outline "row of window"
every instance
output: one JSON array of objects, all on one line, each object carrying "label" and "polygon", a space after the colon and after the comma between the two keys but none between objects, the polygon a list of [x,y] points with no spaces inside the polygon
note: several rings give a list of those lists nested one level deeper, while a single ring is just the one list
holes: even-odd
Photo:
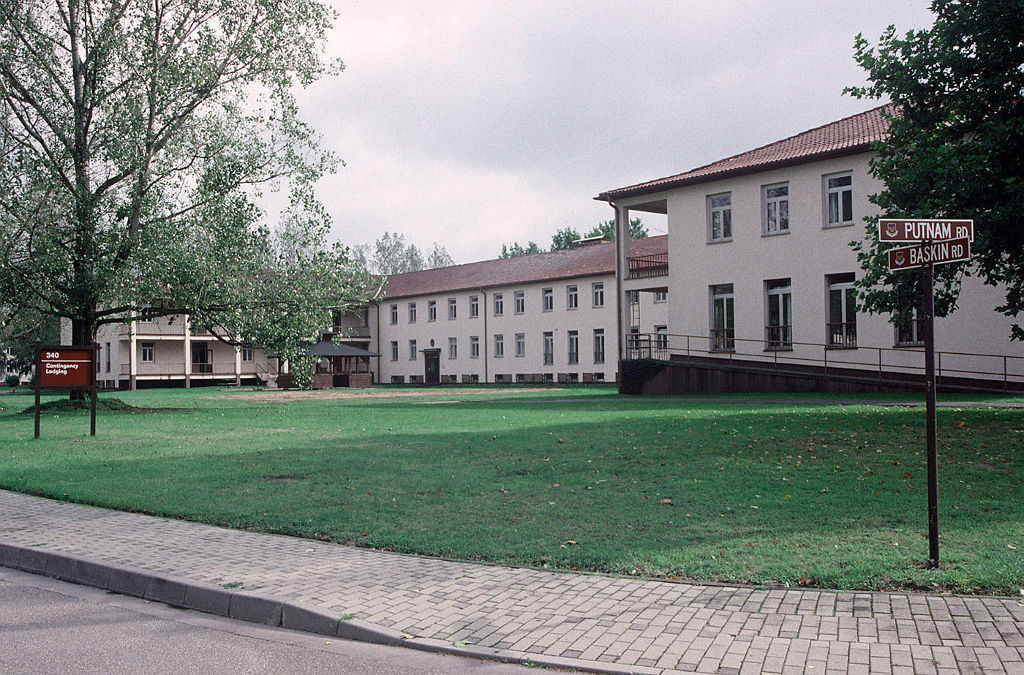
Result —
[{"label": "row of window", "polygon": [[[596,308],[603,307],[605,303],[604,282],[593,282],[591,286],[591,305]],[[577,310],[580,305],[579,286],[575,284],[566,286],[566,310]],[[513,292],[513,309],[515,314],[523,314],[526,310],[526,293],[522,289]],[[548,312],[553,311],[555,304],[553,288],[542,288],[541,293],[541,300],[543,311]],[[503,316],[505,306],[503,293],[492,293],[493,316]],[[477,318],[480,314],[480,296],[472,294],[469,298],[469,318]],[[454,321],[458,316],[458,307],[457,298],[447,298],[447,318]],[[432,322],[437,320],[437,301],[430,299],[427,303],[427,321]],[[407,303],[408,323],[417,323],[417,302]],[[393,302],[390,306],[390,325],[396,325],[399,321],[399,305]]]},{"label": "row of window", "polygon": [[[155,363],[155,342],[140,342],[140,363]],[[193,364],[204,364],[208,356],[202,356],[209,354],[210,350],[204,347],[199,350],[200,344],[193,344]],[[241,362],[254,362],[254,349],[250,347],[240,347]],[[107,372],[109,372],[109,350],[108,355]]]},{"label": "row of window", "polygon": [[[593,363],[598,364],[605,363],[605,329],[593,329]],[[567,333],[567,363],[571,365],[579,364],[579,331],[570,329]],[[542,332],[542,346],[545,365],[554,365],[554,332]],[[525,357],[527,350],[527,337],[525,333],[514,333],[514,356]],[[493,344],[493,358],[501,358],[505,357],[505,335],[496,333]],[[471,336],[469,358],[480,358],[480,336]],[[448,337],[448,359],[457,359],[459,351],[457,337]],[[417,360],[419,352],[417,340],[411,338],[408,342],[408,358],[412,361]],[[391,343],[391,361],[396,362],[400,358],[400,342],[394,339]]]},{"label": "row of window", "polygon": [[[853,224],[852,187],[852,173],[840,173],[822,176],[822,203],[823,227],[835,227]],[[761,186],[761,212],[762,236],[788,233],[790,229],[790,187],[788,181]],[[723,242],[732,240],[732,192],[725,192],[707,196],[707,218],[708,238],[710,242]]]},{"label": "row of window", "polygon": [[[826,345],[833,347],[852,348],[857,347],[857,329],[856,298],[853,273],[826,275],[827,311],[825,329]],[[791,279],[785,278],[764,281],[765,329],[764,342],[766,350],[787,350],[793,347],[793,307]],[[735,346],[734,305],[733,283],[709,286],[710,304],[710,341],[712,351],[733,351]],[[913,320],[908,323],[897,325],[895,329],[895,342],[897,346],[905,346],[922,344],[918,320]]]}]

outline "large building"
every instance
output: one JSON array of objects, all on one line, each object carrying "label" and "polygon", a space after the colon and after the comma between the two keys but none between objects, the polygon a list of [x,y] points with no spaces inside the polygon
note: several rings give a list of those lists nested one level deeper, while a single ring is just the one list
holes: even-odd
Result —
[{"label": "large building", "polygon": [[[390,276],[384,297],[374,303],[369,319],[373,351],[380,354],[376,381],[386,383],[453,382],[613,382],[617,376],[620,339],[616,323],[615,243],[601,241],[581,244],[572,249],[472,263]],[[629,309],[627,332],[650,334],[667,331],[667,293],[663,282],[656,292],[633,294],[627,301]],[[665,235],[631,241],[633,253],[649,257],[647,272],[652,280],[663,279],[668,267]]]},{"label": "large building", "polygon": [[[882,106],[683,173],[608,191],[597,197],[615,206],[617,230],[621,235],[633,211],[666,214],[668,230],[668,349],[674,357],[693,356],[738,361],[875,372],[888,377],[892,373],[918,373],[922,367],[921,332],[916,321],[897,327],[887,317],[858,312],[853,281],[862,275],[851,241],[865,238],[865,217],[879,213],[868,197],[884,188],[869,172],[873,143],[883,138],[887,128]],[[944,376],[1019,381],[1024,374],[1024,347],[1009,341],[1011,320],[993,310],[1002,301],[1003,291],[969,277],[964,283],[956,312],[935,322],[940,371]],[[618,276],[623,293],[648,282],[635,274],[632,262],[645,254],[620,236]],[[628,302],[622,301],[619,314],[620,332],[630,325]],[[630,356],[624,343],[619,356]]]}]

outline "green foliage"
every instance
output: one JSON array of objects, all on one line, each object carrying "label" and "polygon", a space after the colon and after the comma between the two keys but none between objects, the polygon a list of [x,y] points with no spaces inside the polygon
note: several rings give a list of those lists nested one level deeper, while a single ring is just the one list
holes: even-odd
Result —
[{"label": "green foliage", "polygon": [[[583,236],[587,237],[602,236],[615,240],[615,220],[608,220],[601,222],[590,231]],[[634,217],[629,220],[628,231],[631,239],[637,239],[649,237],[649,233],[646,227],[638,217]]]},{"label": "green foliage", "polygon": [[579,232],[570,226],[567,226],[556,231],[552,238],[551,251],[564,250],[572,248],[579,239],[581,238]]},{"label": "green foliage", "polygon": [[501,253],[498,258],[508,258],[542,252],[540,248],[534,241],[529,241],[525,247],[514,241],[511,245],[503,244]]},{"label": "green foliage", "polygon": [[354,259],[361,268],[379,275],[389,275],[453,265],[454,261],[445,248],[435,243],[425,259],[421,251],[415,244],[407,242],[404,234],[386,232],[375,242],[372,248],[365,244],[356,246],[353,253]]},{"label": "green foliage", "polygon": [[620,361],[619,392],[623,394],[638,395],[642,394],[644,386],[650,379],[662,371],[667,366],[664,361],[653,359],[630,359]]},{"label": "green foliage", "polygon": [[[261,345],[297,361],[302,343],[324,325],[325,308],[360,303],[367,281],[354,270],[345,247],[327,244],[328,216],[313,194],[314,183],[338,164],[299,116],[292,89],[341,70],[341,64],[324,59],[322,52],[334,12],[318,0],[211,3],[201,0],[155,3],[140,0],[83,0],[48,3],[1,2],[0,32],[0,297],[17,311],[70,319],[74,344],[91,342],[99,325],[125,322],[149,304],[151,316],[184,312],[223,340]],[[258,205],[262,187],[289,191],[288,204],[273,233]]]},{"label": "green foliage", "polygon": [[21,379],[19,375],[15,374],[8,374],[5,378],[5,382],[6,386],[15,389],[20,383]]},{"label": "green foliage", "polygon": [[[856,43],[856,60],[867,72],[871,84],[847,90],[857,97],[890,99],[895,104],[886,139],[877,145],[871,172],[886,183],[883,191],[871,198],[887,217],[974,218],[976,236],[971,263],[936,265],[936,314],[941,316],[953,311],[963,276],[976,273],[988,283],[1006,285],[1006,302],[996,309],[1016,319],[1024,308],[1024,228],[1020,228],[1020,215],[1024,210],[1024,51],[1020,19],[1024,12],[1023,0],[934,0],[931,7],[937,18],[929,30],[913,30],[900,37],[891,26],[874,48],[859,34]],[[877,217],[869,222],[866,239],[853,244],[865,273],[859,281],[859,302],[871,312],[893,312],[905,318],[909,310],[905,299],[919,297],[920,276],[917,271],[889,274],[884,251],[891,246],[876,242]],[[1019,322],[1011,333],[1015,339],[1024,338]]]}]

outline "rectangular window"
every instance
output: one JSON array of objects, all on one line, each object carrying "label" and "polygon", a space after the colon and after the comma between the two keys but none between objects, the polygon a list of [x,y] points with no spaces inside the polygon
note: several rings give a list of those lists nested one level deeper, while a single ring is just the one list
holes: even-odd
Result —
[{"label": "rectangular window", "polygon": [[828,303],[827,340],[827,346],[838,347],[855,348],[857,344],[856,315],[856,296],[854,286],[854,273],[828,275],[827,280]]},{"label": "rectangular window", "polygon": [[593,332],[594,356],[594,364],[603,364],[605,360],[605,334],[603,329],[595,329]]},{"label": "rectangular window", "polygon": [[499,316],[503,315],[503,294],[499,293],[495,293],[493,297],[494,315]]},{"label": "rectangular window", "polygon": [[553,365],[554,349],[553,332],[543,332],[543,357],[545,365]]},{"label": "rectangular window", "polygon": [[143,342],[141,345],[141,350],[140,361],[143,363],[151,363],[155,362],[155,343],[151,342]]},{"label": "rectangular window", "polygon": [[413,361],[417,360],[417,340],[409,340],[409,360]]},{"label": "rectangular window", "polygon": [[398,322],[398,318],[399,314],[397,304],[390,304],[390,324],[395,326]]},{"label": "rectangular window", "polygon": [[667,302],[667,291],[655,291],[653,301],[655,303],[662,303]]},{"label": "rectangular window", "polygon": [[762,187],[762,204],[763,234],[768,235],[784,233],[789,231],[789,206],[788,183],[782,183]]},{"label": "rectangular window", "polygon": [[428,322],[432,322],[436,321],[437,317],[437,305],[436,301],[432,300],[428,302]]},{"label": "rectangular window", "polygon": [[639,304],[639,291],[635,290],[627,291],[627,296],[630,304]]},{"label": "rectangular window", "polygon": [[711,299],[711,351],[733,351],[735,347],[734,306],[733,284],[723,284],[710,287]]},{"label": "rectangular window", "polygon": [[546,288],[542,290],[542,308],[544,312],[549,312],[553,310],[553,290],[550,288]]},{"label": "rectangular window", "polygon": [[603,282],[596,282],[592,284],[592,307],[604,307],[604,287]]},{"label": "rectangular window", "polygon": [[479,300],[478,296],[474,295],[470,297],[470,318],[477,318],[479,315]]},{"label": "rectangular window", "polygon": [[732,239],[731,226],[731,193],[723,193],[716,195],[712,195],[707,198],[709,238],[710,242],[726,241]]},{"label": "rectangular window", "polygon": [[480,354],[480,341],[478,336],[470,336],[470,358],[479,358]]},{"label": "rectangular window", "polygon": [[567,288],[567,309],[572,310],[577,309],[579,304],[578,297],[578,287],[575,285],[569,285]]},{"label": "rectangular window", "polygon": [[570,365],[577,364],[579,360],[579,342],[578,331],[572,330],[568,332],[568,362]]},{"label": "rectangular window", "polygon": [[111,343],[107,341],[105,352],[105,370],[108,374],[111,370]]},{"label": "rectangular window", "polygon": [[502,334],[496,334],[494,337],[494,354],[495,358],[502,358],[504,355],[504,343]]},{"label": "rectangular window", "polygon": [[416,302],[412,302],[408,304],[408,309],[409,323],[415,323],[416,321],[417,310],[416,309]]},{"label": "rectangular window", "polygon": [[457,351],[457,337],[448,337],[448,343],[449,359],[457,359],[458,356]]},{"label": "rectangular window", "polygon": [[456,298],[448,298],[448,320],[455,320],[457,317],[457,302]]},{"label": "rectangular window", "polygon": [[852,175],[848,173],[824,177],[824,195],[825,227],[848,225],[853,224],[852,201]]},{"label": "rectangular window", "polygon": [[655,351],[654,358],[667,359],[668,343],[667,325],[655,325],[654,348]]},{"label": "rectangular window", "polygon": [[395,362],[399,360],[399,345],[398,341],[391,341],[391,361]]},{"label": "rectangular window", "polygon": [[152,305],[148,304],[144,304],[141,308],[138,319],[138,323],[153,323],[153,318],[151,314]]},{"label": "rectangular window", "polygon": [[770,350],[785,350],[792,349],[792,302],[791,279],[785,279],[769,280],[765,282],[766,302],[765,349]]},{"label": "rectangular window", "polygon": [[250,363],[254,361],[254,351],[252,347],[242,347],[240,351],[241,352],[240,357],[242,362]]},{"label": "rectangular window", "polygon": [[514,291],[514,310],[515,314],[523,314],[525,311],[525,291]]},{"label": "rectangular window", "polygon": [[516,333],[515,336],[515,355],[518,357],[524,357],[526,353],[526,342],[524,333]]}]

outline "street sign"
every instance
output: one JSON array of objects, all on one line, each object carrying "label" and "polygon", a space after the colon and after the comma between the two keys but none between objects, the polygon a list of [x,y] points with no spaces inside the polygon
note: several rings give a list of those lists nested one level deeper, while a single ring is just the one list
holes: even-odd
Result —
[{"label": "street sign", "polygon": [[967,237],[945,241],[936,241],[919,244],[914,246],[895,248],[887,251],[890,272],[921,267],[930,264],[940,264],[964,261],[971,258],[970,241]]},{"label": "street sign", "polygon": [[916,242],[961,239],[965,238],[973,242],[974,238],[974,231],[973,220],[969,219],[879,219],[878,237],[880,242]]},{"label": "street sign", "polygon": [[88,388],[92,386],[92,371],[94,360],[94,352],[92,348],[54,347],[48,347],[40,352],[39,386],[43,388],[58,388],[62,389],[77,388]]}]

